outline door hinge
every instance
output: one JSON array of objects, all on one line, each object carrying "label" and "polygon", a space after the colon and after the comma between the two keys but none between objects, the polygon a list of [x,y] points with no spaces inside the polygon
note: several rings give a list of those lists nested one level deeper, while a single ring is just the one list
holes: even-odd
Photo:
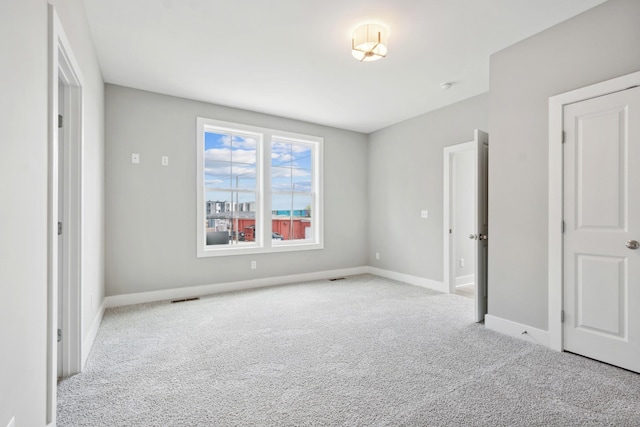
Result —
[{"label": "door hinge", "polygon": [[61,342],[62,340],[62,329],[57,329],[57,342]]},{"label": "door hinge", "polygon": [[63,227],[62,222],[58,222],[58,235],[62,235],[62,233]]},{"label": "door hinge", "polygon": [[562,131],[562,137],[561,135],[562,143],[565,143],[566,138],[566,134],[565,131]]},{"label": "door hinge", "polygon": [[62,115],[58,115],[58,128],[62,128],[63,126],[63,117]]},{"label": "door hinge", "polygon": [[449,234],[452,234],[452,229],[449,229]]},{"label": "door hinge", "polygon": [[561,310],[561,322],[564,323],[565,319],[565,314],[564,310]]},{"label": "door hinge", "polygon": [[565,222],[563,219],[561,229],[562,229],[562,233],[566,232],[565,231]]}]

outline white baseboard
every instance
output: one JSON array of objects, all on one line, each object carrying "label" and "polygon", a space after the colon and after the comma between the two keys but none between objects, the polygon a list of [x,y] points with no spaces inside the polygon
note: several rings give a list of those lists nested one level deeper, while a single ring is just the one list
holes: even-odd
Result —
[{"label": "white baseboard", "polygon": [[441,292],[449,293],[443,283],[433,280],[377,268],[364,266],[345,269],[331,270],[309,273],[232,282],[204,285],[128,294],[115,295],[106,297],[104,303],[106,308],[168,300],[201,296],[219,293],[245,290],[306,281],[320,280],[344,276],[349,276],[368,273]]},{"label": "white baseboard", "polygon": [[95,340],[106,309],[106,299],[103,299],[98,311],[85,338],[83,339],[81,353],[81,370],[83,370]]},{"label": "white baseboard", "polygon": [[307,281],[328,279],[338,277],[355,275],[368,273],[368,267],[357,267],[345,269],[331,270],[293,275],[273,277],[233,282],[213,284],[146,292],[109,296],[105,298],[106,308],[168,300],[201,296],[219,293],[245,290],[271,286]]},{"label": "white baseboard", "polygon": [[476,275],[473,274],[469,275],[457,277],[456,276],[455,282],[455,286],[460,286],[471,285],[475,283],[475,276]]},{"label": "white baseboard", "polygon": [[372,267],[368,267],[368,273],[379,276],[407,283],[413,285],[418,286],[445,293],[449,293],[449,289],[441,282],[436,281],[429,279],[396,272]]},{"label": "white baseboard", "polygon": [[540,344],[549,348],[550,343],[549,336],[549,332],[498,317],[487,314],[485,317],[485,328],[513,337]]}]

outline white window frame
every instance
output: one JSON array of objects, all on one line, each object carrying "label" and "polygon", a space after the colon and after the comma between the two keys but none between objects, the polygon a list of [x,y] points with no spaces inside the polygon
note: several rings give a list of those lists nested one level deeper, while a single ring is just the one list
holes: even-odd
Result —
[{"label": "white window frame", "polygon": [[[196,146],[197,170],[196,187],[197,191],[196,204],[196,230],[197,258],[209,257],[309,250],[324,249],[323,192],[323,138],[302,134],[217,120],[197,116],[197,130]],[[206,229],[204,225],[206,221],[206,204],[204,174],[205,167],[204,148],[206,128],[212,131],[247,133],[259,136],[256,149],[256,178],[257,182],[256,195],[256,228],[258,232],[255,244],[247,245],[234,245],[206,246]],[[272,240],[271,146],[273,140],[307,144],[313,148],[312,192],[313,196],[311,205],[313,238],[308,240],[296,240],[276,241]]]}]

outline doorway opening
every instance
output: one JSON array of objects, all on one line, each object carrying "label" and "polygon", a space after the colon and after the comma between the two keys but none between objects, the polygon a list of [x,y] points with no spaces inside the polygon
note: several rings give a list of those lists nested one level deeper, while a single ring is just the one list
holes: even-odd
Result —
[{"label": "doorway opening", "polygon": [[475,299],[475,242],[467,237],[475,231],[474,221],[475,217],[474,212],[475,194],[473,190],[475,183],[475,148],[472,144],[450,153],[450,200],[449,232],[450,238],[450,282],[449,286],[450,292]]},{"label": "doorway opening", "polygon": [[444,215],[443,228],[444,256],[444,285],[450,292],[475,299],[475,321],[482,322],[487,311],[487,276],[488,220],[487,181],[488,163],[488,134],[476,129],[473,141],[444,148]]},{"label": "doorway opening", "polygon": [[81,272],[82,194],[83,98],[83,79],[54,7],[49,4],[49,117],[48,160],[48,202],[47,317],[48,330],[47,339],[47,394],[46,417],[47,423],[53,422],[55,414],[57,379],[78,373],[81,369]]}]

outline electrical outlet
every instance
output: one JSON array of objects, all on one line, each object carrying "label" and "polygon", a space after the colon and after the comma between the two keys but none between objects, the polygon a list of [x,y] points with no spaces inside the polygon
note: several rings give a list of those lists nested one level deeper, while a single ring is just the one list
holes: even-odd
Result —
[{"label": "electrical outlet", "polygon": [[256,261],[251,261],[251,269],[255,269],[257,268],[257,264]]},{"label": "electrical outlet", "polygon": [[427,219],[429,215],[428,212],[428,210],[422,210],[421,213],[421,219]]},{"label": "electrical outlet", "polygon": [[465,260],[461,258],[459,262],[460,268],[463,268],[465,265]]},{"label": "electrical outlet", "polygon": [[162,156],[161,158],[161,162],[162,166],[168,166],[169,162],[169,157],[167,156]]},{"label": "electrical outlet", "polygon": [[139,164],[140,162],[140,155],[137,153],[132,153],[132,155],[131,160],[132,164]]},{"label": "electrical outlet", "polygon": [[375,255],[376,260],[379,260],[380,259],[380,255],[377,251]]}]

